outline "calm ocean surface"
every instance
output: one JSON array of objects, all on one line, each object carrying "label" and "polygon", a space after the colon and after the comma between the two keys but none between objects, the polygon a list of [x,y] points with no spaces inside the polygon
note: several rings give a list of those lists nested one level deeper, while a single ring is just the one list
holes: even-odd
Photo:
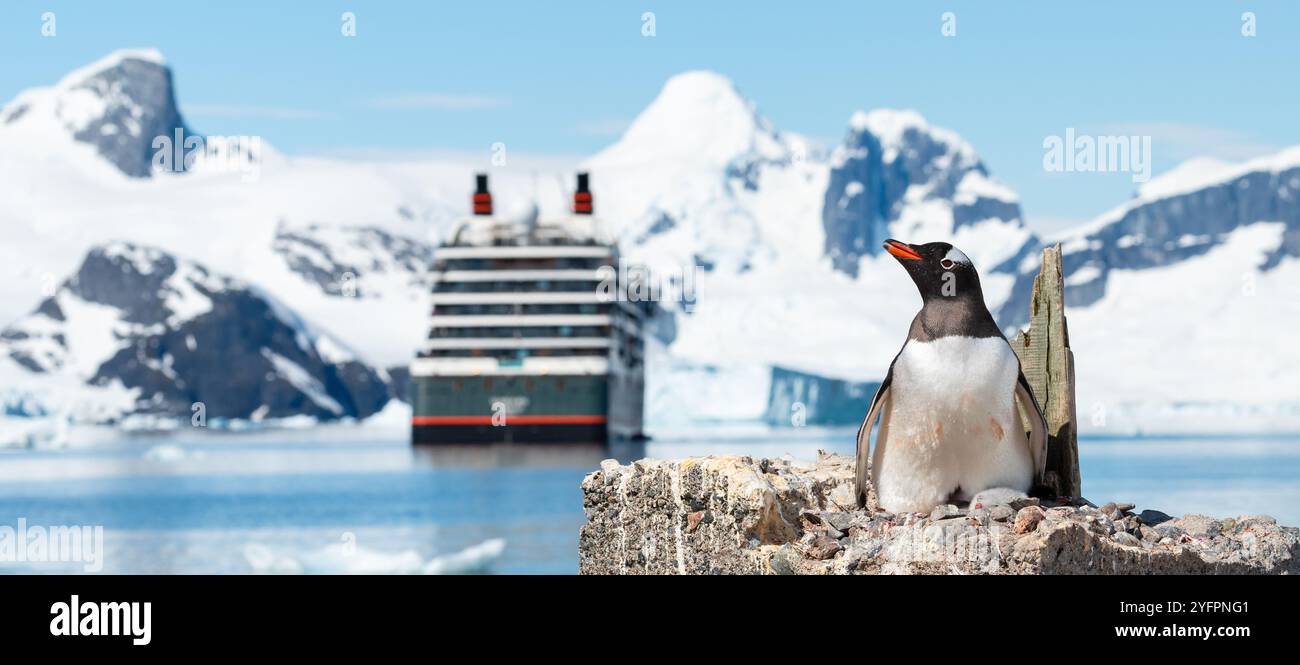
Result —
[{"label": "calm ocean surface", "polygon": [[[610,453],[596,449],[411,449],[400,435],[368,433],[362,430],[183,437],[145,437],[52,451],[0,451],[0,527],[65,525],[103,525],[105,573],[415,572],[575,573],[577,533],[582,521],[580,480]],[[1223,516],[1266,513],[1289,525],[1300,525],[1300,437],[1092,439],[1080,443],[1085,496],[1096,503],[1128,501],[1174,514],[1200,512]],[[726,454],[812,459],[819,449],[852,454],[855,428],[778,431],[752,430],[706,430],[662,436],[634,455],[657,457]],[[79,571],[80,564],[0,563],[2,572]]]}]

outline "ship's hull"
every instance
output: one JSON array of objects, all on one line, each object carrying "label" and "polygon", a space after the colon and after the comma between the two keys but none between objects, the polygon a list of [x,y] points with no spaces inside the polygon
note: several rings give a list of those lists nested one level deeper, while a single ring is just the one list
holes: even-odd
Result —
[{"label": "ship's hull", "polygon": [[412,441],[416,444],[542,443],[604,444],[610,440],[636,438],[641,435],[642,383],[639,377],[617,376],[612,380],[605,375],[497,375],[493,376],[434,376],[412,377]]},{"label": "ship's hull", "polygon": [[577,423],[573,424],[557,423],[498,426],[479,424],[420,423],[417,418],[412,427],[412,442],[419,445],[459,444],[525,443],[590,444],[603,445],[608,439],[608,431],[605,423],[591,424]]}]

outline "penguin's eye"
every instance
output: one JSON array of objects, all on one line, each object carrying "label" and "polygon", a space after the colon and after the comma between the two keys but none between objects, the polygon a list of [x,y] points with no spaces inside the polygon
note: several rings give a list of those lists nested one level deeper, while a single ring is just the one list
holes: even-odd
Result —
[{"label": "penguin's eye", "polygon": [[955,266],[955,262],[949,259],[945,258],[940,261],[940,266],[946,270],[951,270]]}]

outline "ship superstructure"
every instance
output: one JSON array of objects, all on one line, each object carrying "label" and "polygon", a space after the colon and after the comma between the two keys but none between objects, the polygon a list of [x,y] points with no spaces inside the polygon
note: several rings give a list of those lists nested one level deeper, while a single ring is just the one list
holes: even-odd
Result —
[{"label": "ship superstructure", "polygon": [[410,367],[413,443],[603,443],[611,439],[634,439],[642,437],[644,378],[643,331],[650,303],[629,301],[620,277],[618,245],[601,236],[587,174],[579,173],[572,201],[572,214],[555,220],[541,221],[534,206],[532,213],[514,221],[496,217],[486,174],[477,175],[471,215],[436,252],[431,277],[432,313],[426,343]]}]

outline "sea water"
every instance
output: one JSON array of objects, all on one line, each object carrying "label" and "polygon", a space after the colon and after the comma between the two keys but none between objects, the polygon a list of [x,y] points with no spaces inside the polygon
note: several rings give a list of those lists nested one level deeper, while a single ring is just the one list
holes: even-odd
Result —
[{"label": "sea water", "polygon": [[[359,429],[232,435],[135,436],[58,450],[0,450],[0,524],[103,526],[103,573],[576,573],[577,535],[583,520],[580,481],[611,452],[596,448],[410,448],[400,431],[378,434]],[[1289,525],[1300,525],[1300,437],[1184,438],[1086,439],[1080,443],[1084,495],[1096,503],[1127,501],[1175,515],[1192,512],[1223,516],[1266,513]],[[614,456],[671,458],[689,455],[729,454],[814,459],[818,450],[853,454],[855,428],[779,430],[749,427],[697,429],[663,434],[641,450],[615,451]],[[79,562],[0,562],[3,572],[79,572]]]}]

